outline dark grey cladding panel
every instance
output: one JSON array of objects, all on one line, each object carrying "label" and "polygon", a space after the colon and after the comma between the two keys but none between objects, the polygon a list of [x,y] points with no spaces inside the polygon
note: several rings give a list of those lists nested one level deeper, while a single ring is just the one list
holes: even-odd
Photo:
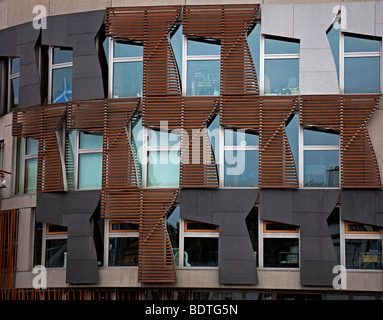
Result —
[{"label": "dark grey cladding panel", "polygon": [[183,189],[180,194],[180,214],[181,218],[196,221],[215,224],[219,226],[219,280],[220,284],[256,284],[258,283],[256,262],[254,258],[254,252],[251,243],[245,220],[256,202],[258,194],[258,190],[243,190],[224,189],[216,190],[194,189]]},{"label": "dark grey cladding panel", "polygon": [[68,248],[66,278],[67,283],[75,284],[92,283],[98,283],[98,279],[97,256],[90,223],[90,219],[99,205],[101,191],[77,191],[46,193],[37,193],[36,220],[42,222],[63,225],[68,227]]},{"label": "dark grey cladding panel", "polygon": [[261,219],[284,223],[289,223],[300,227],[300,240],[301,244],[300,257],[301,265],[300,272],[302,285],[331,286],[333,277],[332,269],[337,263],[337,258],[327,223],[327,219],[339,201],[340,190],[260,190],[260,215]]},{"label": "dark grey cladding panel", "polygon": [[381,216],[383,212],[383,193],[381,190],[361,189],[351,189],[349,190],[342,190],[341,197],[342,219],[349,221],[374,225],[383,226],[383,222]]},{"label": "dark grey cladding panel", "polygon": [[0,56],[6,56],[4,57],[13,56],[17,56],[17,27],[15,26],[16,27],[12,27],[5,29],[0,30]]}]

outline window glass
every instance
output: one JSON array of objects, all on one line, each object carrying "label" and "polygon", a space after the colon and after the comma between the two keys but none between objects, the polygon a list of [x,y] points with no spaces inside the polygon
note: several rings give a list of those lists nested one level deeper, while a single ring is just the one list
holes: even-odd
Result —
[{"label": "window glass", "polygon": [[118,232],[123,232],[138,231],[138,224],[129,223],[121,222],[111,222],[111,232],[116,231],[114,232],[120,231]]},{"label": "window glass", "polygon": [[311,150],[309,151],[304,151],[304,187],[339,187],[339,150]]},{"label": "window glass", "polygon": [[47,234],[67,234],[68,228],[65,226],[50,224],[48,224],[46,228],[47,228]]},{"label": "window glass", "polygon": [[220,60],[189,60],[187,63],[187,95],[194,95],[202,96],[207,95],[216,96],[220,94]]},{"label": "window glass", "polygon": [[344,60],[344,93],[376,93],[380,92],[380,57],[346,57]]},{"label": "window glass", "polygon": [[298,232],[298,230],[296,226],[287,224],[271,222],[264,222],[264,232]]},{"label": "window glass", "polygon": [[221,51],[220,45],[215,41],[211,41],[205,40],[204,41],[192,40],[188,39],[190,40],[187,40],[187,54],[190,55],[220,55]]},{"label": "window glass", "polygon": [[327,32],[327,36],[330,46],[333,56],[337,72],[338,77],[339,79],[339,48],[340,36],[340,32],[339,30],[340,26],[339,22],[336,22],[332,28]]},{"label": "window glass", "polygon": [[143,69],[143,61],[135,61],[133,62],[124,62],[114,63],[113,67],[114,71],[113,76],[113,98],[126,97],[135,97],[142,96]]},{"label": "window glass", "polygon": [[299,268],[299,238],[264,238],[264,267],[292,268]]},{"label": "window glass", "polygon": [[10,84],[10,99],[11,107],[13,108],[17,108],[19,104],[19,77],[11,79]]},{"label": "window glass", "polygon": [[149,129],[148,132],[149,139],[148,140],[148,145],[151,146],[158,146],[162,147],[169,146],[169,147],[174,146],[179,146],[180,144],[180,134],[178,134],[175,130],[171,132],[157,130],[153,130]]},{"label": "window glass", "polygon": [[114,58],[127,57],[142,57],[143,55],[143,47],[142,43],[136,43],[130,42],[118,40],[119,41],[113,41],[114,45]]},{"label": "window glass", "polygon": [[147,187],[173,187],[177,188],[179,184],[180,152],[178,151],[156,151],[148,153],[148,160]]},{"label": "window glass", "polygon": [[288,41],[280,39],[274,38],[267,38],[269,37],[265,38],[265,54],[298,54],[299,52],[299,42],[297,41]]},{"label": "window glass", "polygon": [[46,259],[45,266],[49,268],[61,268],[66,266],[67,241],[67,239],[49,239],[51,240],[46,240]]},{"label": "window glass", "polygon": [[139,237],[115,237],[109,239],[109,259],[108,266],[138,266],[138,247]]},{"label": "window glass", "polygon": [[[169,235],[173,250],[174,254],[178,253],[179,248],[179,244],[180,224],[180,209],[177,205],[167,219],[167,230]],[[175,264],[178,265],[178,263]]]},{"label": "window glass", "polygon": [[37,139],[28,138],[27,140],[26,138],[26,154],[29,155],[34,154],[38,154],[38,148],[39,140]]},{"label": "window glass", "polygon": [[259,135],[255,132],[241,130],[233,129],[225,129],[224,132],[224,140],[225,146],[258,146],[259,144]]},{"label": "window glass", "polygon": [[102,148],[103,144],[103,138],[102,134],[93,134],[95,133],[90,134],[85,132],[80,132],[79,135],[79,148],[82,149],[101,148]]},{"label": "window glass", "polygon": [[183,47],[182,49],[183,39],[182,26],[181,24],[173,35],[172,34],[171,41],[171,46],[173,51],[174,57],[176,61],[179,73],[180,79],[182,79],[182,61],[183,53],[182,55]]},{"label": "window glass", "polygon": [[142,154],[143,138],[143,134],[142,119],[143,118],[139,117],[137,118],[133,118],[132,121],[132,130],[131,135],[132,147],[136,160],[135,162],[136,166],[137,177],[138,181],[138,184],[141,188],[142,184]]},{"label": "window glass", "polygon": [[333,244],[336,252],[338,265],[339,263],[340,265],[340,216],[339,209],[337,206],[332,212],[328,218],[327,220],[328,228],[330,232]]},{"label": "window glass", "polygon": [[37,166],[38,162],[37,158],[32,158],[34,159],[26,159],[25,162],[25,168],[24,189],[24,193],[35,193],[37,189]]},{"label": "window glass", "polygon": [[346,269],[382,269],[382,240],[366,239],[346,239]]},{"label": "window glass", "polygon": [[20,58],[16,57],[17,58],[12,58],[11,61],[11,74],[16,74],[20,72]]},{"label": "window glass", "polygon": [[346,222],[346,232],[349,233],[381,233],[381,228],[377,226],[362,224],[356,223],[352,223]]},{"label": "window glass", "polygon": [[192,237],[184,237],[184,246],[185,254],[184,265],[196,266],[205,267],[218,267],[218,238],[214,238],[198,237],[200,238]]},{"label": "window glass", "polygon": [[259,230],[258,225],[259,227],[258,212],[258,207],[253,207],[253,208],[246,218],[246,225],[248,230],[254,253],[254,258],[255,258],[257,262],[257,267],[258,265],[258,251],[259,253],[258,244],[258,240]]},{"label": "window glass", "polygon": [[304,145],[333,145],[338,146],[339,144],[339,134],[320,131],[314,130],[304,129],[303,133],[304,135]]},{"label": "window glass", "polygon": [[256,71],[256,74],[259,74],[260,66],[259,68],[260,62],[260,24],[256,24],[254,28],[251,32],[247,37],[247,40],[249,47]]},{"label": "window glass", "polygon": [[259,174],[258,173],[259,165],[258,161],[259,157],[259,152],[256,150],[239,150],[230,150],[224,152],[225,160],[225,166],[224,187],[258,187]]},{"label": "window glass", "polygon": [[344,38],[344,51],[347,52],[380,52],[380,40],[375,40],[375,39],[359,37],[355,36],[345,35]]},{"label": "window glass", "polygon": [[292,154],[294,159],[297,176],[298,178],[299,172],[299,116],[298,114],[294,114],[292,119],[291,120],[287,125],[285,129],[288,140]]},{"label": "window glass", "polygon": [[96,153],[85,153],[79,154],[79,162],[78,166],[79,170],[78,181],[78,189],[100,189],[102,182],[102,153],[98,152]]},{"label": "window glass", "polygon": [[185,231],[196,231],[194,232],[203,231],[214,231],[214,232],[218,230],[218,228],[216,225],[205,223],[191,221],[187,221],[185,224]]},{"label": "window glass", "polygon": [[62,68],[52,70],[52,95],[53,99],[52,99],[54,103],[70,101],[72,98],[72,67],[68,67]]},{"label": "window glass", "polygon": [[265,94],[274,94],[279,95],[288,94],[294,94],[294,95],[299,93],[299,59],[265,59],[264,90]]},{"label": "window glass", "polygon": [[72,62],[73,60],[73,50],[71,49],[66,48],[54,47],[53,50],[53,64],[65,63]]}]

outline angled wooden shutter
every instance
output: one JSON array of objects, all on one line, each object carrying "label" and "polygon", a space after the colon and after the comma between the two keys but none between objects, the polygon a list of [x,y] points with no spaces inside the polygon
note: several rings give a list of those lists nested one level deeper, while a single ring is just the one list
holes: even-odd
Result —
[{"label": "angled wooden shutter", "polygon": [[301,96],[300,105],[300,123],[304,126],[311,126],[336,130],[340,131],[340,153],[341,175],[341,188],[381,188],[381,180],[377,161],[371,141],[366,127],[366,123],[376,109],[380,100],[380,95],[312,95],[310,96]]},{"label": "angled wooden shutter", "polygon": [[106,35],[118,38],[139,40],[144,42],[143,69],[144,69],[143,86],[143,96],[158,95],[179,95],[181,91],[177,67],[170,44],[168,36],[169,32],[177,20],[181,12],[181,6],[154,6],[152,7],[115,7],[107,8],[106,13]]},{"label": "angled wooden shutter", "polygon": [[251,93],[258,94],[258,89],[257,78],[254,65],[247,42],[247,33],[253,24],[259,9],[259,4],[249,5],[219,5],[197,6],[184,6],[183,11],[183,33],[186,35],[211,38],[221,40],[221,95],[228,94],[238,94]]}]

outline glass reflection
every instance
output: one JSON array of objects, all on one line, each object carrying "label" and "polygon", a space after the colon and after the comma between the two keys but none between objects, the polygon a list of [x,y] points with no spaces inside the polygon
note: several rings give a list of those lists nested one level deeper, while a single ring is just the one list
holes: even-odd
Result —
[{"label": "glass reflection", "polygon": [[299,94],[299,59],[266,59],[264,63],[265,67],[264,93],[267,94],[282,95]]},{"label": "glass reflection", "polygon": [[314,130],[304,129],[303,134],[304,132],[304,145],[330,145],[339,146],[339,134],[331,133],[320,131]]},{"label": "glass reflection", "polygon": [[207,61],[197,60],[198,61],[193,60],[187,62],[187,95],[200,96],[208,95],[215,96],[220,94],[220,60],[211,60]]},{"label": "glass reflection", "polygon": [[72,100],[72,67],[65,67],[67,68],[54,69],[52,72],[52,92],[53,102],[56,103],[60,102],[64,102]]},{"label": "glass reflection", "polygon": [[364,239],[347,239],[346,242],[346,269],[382,269],[382,240]]},{"label": "glass reflection", "polygon": [[324,151],[320,150],[315,150],[311,151],[304,151],[304,187],[339,187],[339,151],[335,150],[328,150]]},{"label": "glass reflection", "polygon": [[80,189],[100,189],[102,182],[102,153],[84,153],[79,155],[79,166],[78,187]]},{"label": "glass reflection", "polygon": [[224,187],[257,187],[259,178],[258,172],[259,166],[258,162],[259,156],[259,152],[256,150],[239,150],[230,150],[225,152],[225,164]]},{"label": "glass reflection", "polygon": [[136,62],[124,62],[114,63],[113,84],[113,98],[126,97],[137,97],[142,96],[143,69],[143,63],[140,61]]},{"label": "glass reflection", "polygon": [[380,52],[380,40],[370,39],[372,38],[366,38],[348,35],[344,35],[344,51],[347,52]]},{"label": "glass reflection", "polygon": [[274,38],[265,38],[265,54],[298,54],[299,52],[299,42],[297,41],[288,41],[280,39]]},{"label": "glass reflection", "polygon": [[344,58],[344,93],[376,93],[380,92],[380,57],[354,57],[350,58]]},{"label": "glass reflection", "polygon": [[138,266],[138,249],[139,237],[115,237],[109,239],[109,257],[108,266]]},{"label": "glass reflection", "polygon": [[177,188],[179,184],[180,152],[178,151],[156,151],[148,153],[148,160],[147,187],[172,187]]},{"label": "glass reflection", "polygon": [[185,267],[187,264],[191,266],[206,267],[218,267],[218,238],[204,238],[185,237],[184,242],[185,256],[184,263]]},{"label": "glass reflection", "polygon": [[299,268],[299,238],[264,238],[264,267],[293,268]]}]

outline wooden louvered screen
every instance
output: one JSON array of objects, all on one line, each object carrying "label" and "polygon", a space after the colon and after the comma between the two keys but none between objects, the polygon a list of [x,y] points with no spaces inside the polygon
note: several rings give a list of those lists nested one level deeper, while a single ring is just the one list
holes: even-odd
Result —
[{"label": "wooden louvered screen", "polygon": [[260,98],[260,135],[259,158],[259,188],[294,188],[298,187],[297,173],[294,160],[285,130],[285,124],[294,110],[298,99],[294,96],[280,97],[269,96]]},{"label": "wooden louvered screen", "polygon": [[220,85],[221,95],[228,94],[240,94],[253,93],[258,94],[258,89],[257,78],[254,65],[246,39],[247,33],[253,24],[259,9],[259,4],[249,5],[222,5],[200,6],[184,6],[183,11],[183,34],[200,37],[206,37],[221,40],[221,83]]},{"label": "wooden louvered screen", "polygon": [[305,96],[301,97],[300,108],[300,123],[304,126],[312,126],[336,130],[340,131],[340,153],[341,175],[341,188],[382,188],[379,170],[374,150],[366,127],[366,123],[376,109],[380,99],[380,95],[335,95],[333,96]]},{"label": "wooden louvered screen", "polygon": [[225,96],[221,98],[220,119],[221,126],[253,130],[258,131],[260,136],[259,155],[259,188],[296,188],[298,185],[295,163],[293,157],[284,127],[287,120],[294,110],[297,103],[297,96],[267,96],[245,95],[243,96]]},{"label": "wooden louvered screen", "polygon": [[218,107],[218,99],[215,97],[153,97],[144,99],[143,106],[143,125],[151,127],[159,128],[161,121],[168,121],[167,125],[169,129],[181,129],[181,154],[180,177],[180,188],[201,187],[218,187],[218,183],[217,174],[209,138],[205,126],[208,121]]},{"label": "wooden louvered screen", "polygon": [[137,180],[135,163],[133,153],[127,133],[127,126],[138,107],[140,98],[122,98],[120,99],[110,99],[86,101],[68,102],[68,130],[72,129],[103,134],[103,178],[102,189],[134,186],[138,186]]},{"label": "wooden louvered screen", "polygon": [[13,278],[15,267],[15,261],[17,229],[17,209],[12,209],[10,210],[6,210],[0,211],[0,288],[1,296],[7,292],[7,289],[11,289],[13,286]]},{"label": "wooden louvered screen", "polygon": [[168,34],[171,29],[177,20],[181,12],[181,6],[157,6],[155,7],[119,7],[107,8],[106,15],[106,35],[112,37],[132,39],[144,42],[143,69],[144,69],[143,86],[143,96],[158,95],[180,95],[180,84],[177,67],[169,41]]},{"label": "wooden louvered screen", "polygon": [[166,215],[170,210],[176,199],[178,191],[173,189],[146,189],[126,188],[114,191],[110,190],[102,192],[102,217],[107,218],[116,219],[132,223],[139,224],[139,260],[138,258],[139,273],[138,278],[139,282],[176,282],[175,266],[172,248],[166,228],[165,219]]},{"label": "wooden louvered screen", "polygon": [[64,174],[65,170],[63,159],[59,148],[58,139],[62,139],[60,123],[64,120],[66,109],[66,104],[56,104],[48,107],[44,106],[25,108],[13,112],[13,121],[12,134],[19,137],[28,138],[39,139],[38,163],[37,182],[37,192],[64,191],[66,183]]}]

